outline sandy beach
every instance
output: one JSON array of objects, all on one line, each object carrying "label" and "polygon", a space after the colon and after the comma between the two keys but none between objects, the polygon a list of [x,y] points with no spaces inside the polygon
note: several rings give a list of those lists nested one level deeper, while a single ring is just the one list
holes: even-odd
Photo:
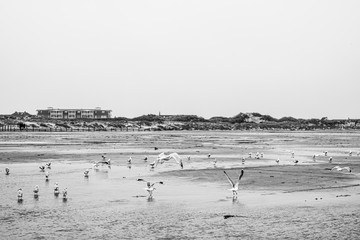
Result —
[{"label": "sandy beach", "polygon": [[[2,239],[47,239],[58,238],[93,239],[263,239],[358,239],[360,235],[359,225],[360,189],[360,133],[355,131],[282,132],[250,131],[172,131],[166,132],[22,132],[0,133],[0,166],[3,173],[0,177],[2,194],[0,198],[0,218]],[[176,152],[181,156],[184,164],[183,170],[175,161],[164,162],[152,170],[149,166],[161,152],[168,153]],[[227,172],[232,179],[236,179],[241,169],[245,169],[237,199],[233,199],[229,184],[223,171]],[[138,182],[138,177],[150,181],[164,181],[163,185],[157,184],[153,199],[148,199],[145,182]],[[68,188],[68,201],[53,196],[53,184],[59,182],[60,189]],[[39,166],[51,161],[50,181],[45,181],[44,172],[40,171]],[[101,154],[111,161],[111,167],[104,166],[94,169],[92,163],[101,160]],[[22,203],[17,202],[17,188],[23,188],[24,198]],[[40,197],[34,200],[32,191],[35,185],[40,186]],[[350,167],[352,171],[330,171],[335,166]],[[83,171],[90,167],[90,178],[84,178]],[[254,158],[257,152],[262,153],[264,157]],[[10,175],[5,175],[5,167],[10,168]],[[133,164],[127,163],[130,156]]]}]

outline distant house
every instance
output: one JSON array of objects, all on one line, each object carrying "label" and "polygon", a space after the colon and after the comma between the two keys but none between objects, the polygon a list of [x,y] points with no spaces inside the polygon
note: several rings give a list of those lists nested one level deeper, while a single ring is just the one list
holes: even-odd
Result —
[{"label": "distant house", "polygon": [[46,109],[35,110],[37,111],[37,116],[42,117],[54,119],[104,119],[111,118],[111,111],[113,110],[102,110],[101,108],[89,109],[57,109],[50,107]]}]

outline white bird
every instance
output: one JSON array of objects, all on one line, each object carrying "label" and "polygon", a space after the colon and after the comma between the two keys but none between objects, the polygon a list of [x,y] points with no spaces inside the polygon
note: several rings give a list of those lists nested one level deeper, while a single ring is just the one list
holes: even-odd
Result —
[{"label": "white bird", "polygon": [[158,155],[158,157],[157,162],[161,164],[162,164],[166,161],[168,161],[172,159],[173,159],[177,162],[176,163],[181,165],[182,160],[180,156],[176,153],[172,153],[168,155],[164,154],[166,153],[162,153]]},{"label": "white bird", "polygon": [[132,160],[132,157],[131,157],[127,160],[128,164],[131,164]]},{"label": "white bird", "polygon": [[262,159],[264,155],[263,153],[260,154],[261,156]]},{"label": "white bird", "polygon": [[54,185],[54,194],[57,195],[60,193],[59,187],[57,181]]},{"label": "white bird", "polygon": [[9,170],[10,172],[9,168],[5,168],[5,174],[8,175],[9,175]]},{"label": "white bird", "polygon": [[106,165],[110,166],[111,164],[111,160],[109,159],[107,160],[106,160],[95,162],[94,167],[98,167],[101,163],[101,165]]},{"label": "white bird", "polygon": [[251,152],[248,154],[250,159],[251,157],[252,159],[252,153]]},{"label": "white bird", "polygon": [[352,156],[352,152],[353,153],[350,149],[349,154],[349,156]]},{"label": "white bird", "polygon": [[39,166],[41,172],[42,170],[42,172],[45,171],[45,166]]},{"label": "white bird", "polygon": [[332,157],[329,157],[329,163],[332,163]]},{"label": "white bird", "polygon": [[156,161],[151,162],[153,163],[149,163],[149,165],[152,169],[153,168],[156,166]]},{"label": "white bird", "polygon": [[45,164],[46,166],[46,167],[50,169],[51,167],[51,162],[49,162]]},{"label": "white bird", "polygon": [[39,187],[40,186],[36,185],[33,191],[34,192],[34,196],[36,199],[39,195]]},{"label": "white bird", "polygon": [[279,164],[280,159],[278,158],[276,161],[277,164]]},{"label": "white bird", "polygon": [[18,201],[21,201],[23,198],[23,193],[21,188],[18,189],[18,194],[17,195],[18,197]]},{"label": "white bird", "polygon": [[239,183],[244,173],[244,170],[242,169],[240,174],[236,183],[233,182],[230,178],[226,172],[225,170],[224,173],[226,176],[232,188],[227,190],[232,191],[233,195],[233,197],[237,197],[237,192],[239,189]]},{"label": "white bird", "polygon": [[243,158],[242,156],[242,164],[245,164],[245,160],[246,161],[244,156]]},{"label": "white bird", "polygon": [[148,157],[147,156],[142,160],[147,161],[148,159]]},{"label": "white bird", "polygon": [[324,156],[327,156],[328,152],[329,151],[324,151]]},{"label": "white bird", "polygon": [[63,199],[65,199],[66,201],[67,197],[67,188],[65,188],[62,193],[63,197]]},{"label": "white bird", "polygon": [[45,175],[45,180],[48,181],[49,179],[49,172],[46,172]]},{"label": "white bird", "polygon": [[294,158],[294,154],[295,154],[292,150],[291,154],[291,158]]},{"label": "white bird", "polygon": [[349,167],[344,167],[336,166],[332,168],[331,171],[335,170],[339,171],[348,170],[346,171],[351,172],[351,168]]},{"label": "white bird", "polygon": [[[150,182],[147,182],[147,188],[144,189],[149,193],[149,198],[152,198],[153,192],[156,188],[153,186],[157,183],[162,184],[164,183],[161,181],[153,183]],[[137,179],[137,181],[146,181],[143,179]]]},{"label": "white bird", "polygon": [[86,169],[84,172],[84,177],[87,178],[89,177],[89,169]]},{"label": "white bird", "polygon": [[213,162],[213,166],[216,167],[217,161],[216,157]]},{"label": "white bird", "polygon": [[295,165],[300,161],[297,160],[292,161],[296,164]]}]

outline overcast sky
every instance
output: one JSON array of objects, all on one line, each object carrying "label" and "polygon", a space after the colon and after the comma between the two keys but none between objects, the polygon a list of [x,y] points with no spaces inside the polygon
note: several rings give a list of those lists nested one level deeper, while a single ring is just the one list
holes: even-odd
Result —
[{"label": "overcast sky", "polygon": [[80,1],[30,1],[0,1],[0,114],[8,114],[17,111],[26,111],[36,115],[36,110],[49,107],[60,108],[100,108],[113,110],[113,116],[132,117],[149,114],[194,114],[207,118],[215,116],[233,117],[240,112],[258,112],[276,117],[291,116],[301,118],[360,118],[360,1],[303,0],[295,1],[253,1],[213,1],[209,0],[189,1],[92,1],[88,0]]}]

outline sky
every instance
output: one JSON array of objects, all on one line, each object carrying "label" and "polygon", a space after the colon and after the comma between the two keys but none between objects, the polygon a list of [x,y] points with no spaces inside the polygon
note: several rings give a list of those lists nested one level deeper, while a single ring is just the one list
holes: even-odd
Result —
[{"label": "sky", "polygon": [[286,116],[306,119],[327,117],[331,119],[360,118],[359,102],[360,80],[360,1],[306,0],[299,1],[259,0],[216,1],[210,0],[174,1],[170,0],[158,1],[94,1],[88,0],[36,1],[20,0],[16,1],[0,1],[0,114],[10,114],[16,111],[26,111],[34,115],[38,109],[55,108],[100,108],[112,110],[112,116],[123,117],[134,117],[148,114],[192,114],[208,118],[216,116],[232,117],[241,112],[257,112],[279,118]]}]

